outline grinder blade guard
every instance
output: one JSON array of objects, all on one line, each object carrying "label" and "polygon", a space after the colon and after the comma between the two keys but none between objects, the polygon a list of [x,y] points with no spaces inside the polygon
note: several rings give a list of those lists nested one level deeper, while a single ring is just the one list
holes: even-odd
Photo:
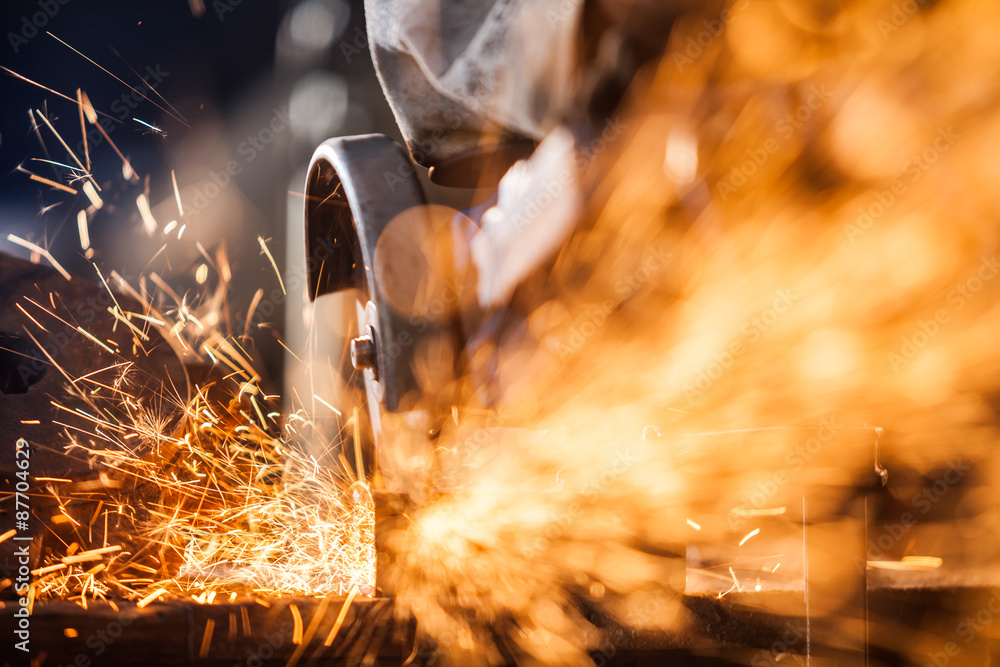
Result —
[{"label": "grinder blade guard", "polygon": [[[440,215],[442,207],[429,206],[410,159],[402,147],[385,136],[376,134],[329,139],[317,148],[311,161],[306,184],[305,211],[306,262],[310,300],[337,293],[346,299],[343,316],[357,318],[356,336],[327,341],[328,349],[341,349],[350,362],[342,372],[344,391],[339,408],[349,417],[352,410],[361,427],[346,430],[340,441],[346,455],[360,451],[379,516],[377,520],[399,512],[385,509],[415,477],[426,476],[433,438],[450,409],[459,345],[447,216]],[[350,447],[347,438],[361,439]],[[449,308],[434,308],[447,300]],[[450,299],[441,295],[451,289]]]}]

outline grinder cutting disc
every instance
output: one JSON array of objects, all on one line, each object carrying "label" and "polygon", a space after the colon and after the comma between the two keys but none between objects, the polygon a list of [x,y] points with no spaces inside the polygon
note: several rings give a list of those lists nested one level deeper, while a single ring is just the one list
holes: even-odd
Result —
[{"label": "grinder cutting disc", "polygon": [[106,400],[111,386],[124,387],[137,407],[151,415],[167,434],[178,425],[189,392],[184,366],[162,336],[138,318],[134,323],[150,338],[134,346],[132,330],[108,311],[118,304],[124,312],[143,313],[142,304],[123,294],[112,295],[103,287],[78,278],[67,280],[51,268],[0,254],[0,385],[0,446],[9,448],[0,458],[0,475],[10,480],[18,469],[13,454],[16,441],[21,437],[31,444],[30,476],[34,477],[69,477],[92,472],[94,464],[81,449],[65,450],[70,433],[84,446],[107,449],[115,446],[100,433],[114,433],[115,425],[101,425],[75,412],[79,410],[93,415],[93,410],[79,392],[89,393],[97,400]]}]

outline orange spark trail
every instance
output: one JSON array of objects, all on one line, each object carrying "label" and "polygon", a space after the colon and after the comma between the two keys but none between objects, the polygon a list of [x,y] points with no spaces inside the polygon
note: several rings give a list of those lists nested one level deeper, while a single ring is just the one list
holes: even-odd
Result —
[{"label": "orange spark trail", "polygon": [[[61,98],[76,104],[78,103],[76,99],[45,86],[19,74],[1,65],[0,69],[17,78],[35,86]],[[100,111],[94,112],[122,125],[122,121],[115,117]],[[96,122],[96,119],[90,122]]]}]

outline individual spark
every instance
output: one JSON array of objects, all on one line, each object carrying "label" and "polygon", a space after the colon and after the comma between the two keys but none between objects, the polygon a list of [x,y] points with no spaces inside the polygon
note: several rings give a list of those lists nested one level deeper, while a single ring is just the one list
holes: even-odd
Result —
[{"label": "individual spark", "polygon": [[266,244],[265,240],[262,236],[258,236],[258,241],[261,247],[262,251],[267,257],[276,275],[283,294],[287,294],[286,292],[281,274],[271,253]]},{"label": "individual spark", "polygon": [[113,78],[127,87],[138,95],[175,119],[186,127],[190,127],[185,120],[162,106],[99,64],[84,54],[50,32],[46,31],[47,34],[54,39],[82,57],[89,62],[94,65]]},{"label": "individual spark", "polygon": [[215,620],[211,618],[207,620],[199,650],[199,658],[206,658],[208,655],[215,626]]},{"label": "individual spark", "polygon": [[133,118],[134,121],[147,128],[146,132],[156,134],[162,137],[162,138],[166,138],[167,134],[165,131],[158,127],[137,118]]},{"label": "individual spark", "polygon": [[745,543],[753,537],[760,533],[760,528],[755,528],[746,535],[741,539],[738,546],[742,547]]},{"label": "individual spark", "polygon": [[85,210],[81,209],[77,215],[77,223],[81,249],[84,251],[85,255],[88,259],[94,255],[90,242],[88,218]]},{"label": "individual spark", "polygon": [[83,183],[82,189],[90,201],[94,209],[98,210],[102,208],[104,204],[102,198],[98,195],[90,181],[88,181]]},{"label": "individual spark", "polygon": [[20,166],[18,166],[17,171],[28,174],[30,179],[60,190],[69,193],[67,194],[78,195],[78,190],[35,174]]},{"label": "individual spark", "polygon": [[[184,210],[177,182],[175,171],[171,169],[171,176],[174,194],[178,209],[178,218],[184,218]],[[203,255],[205,249],[201,248]]]},{"label": "individual spark", "polygon": [[155,219],[152,214],[145,194],[140,194],[137,198],[136,202],[147,236],[152,237],[155,233],[158,226]]},{"label": "individual spark", "polygon": [[[91,164],[89,152],[88,140],[85,122],[85,117],[89,115],[85,110],[83,91],[77,88],[77,99],[79,111],[80,125],[87,171],[89,172],[91,168]],[[93,113],[92,106],[89,114]]]},{"label": "individual spark", "polygon": [[8,234],[7,239],[12,242],[25,248],[43,257],[66,279],[70,280],[71,276],[51,254],[48,250],[17,236],[13,234]]}]

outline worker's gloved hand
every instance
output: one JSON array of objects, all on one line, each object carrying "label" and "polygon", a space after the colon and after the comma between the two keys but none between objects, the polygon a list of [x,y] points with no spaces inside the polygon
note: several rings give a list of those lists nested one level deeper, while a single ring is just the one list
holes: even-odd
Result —
[{"label": "worker's gloved hand", "polygon": [[516,163],[500,181],[496,203],[481,214],[480,227],[471,240],[471,258],[478,275],[476,288],[479,305],[486,311],[505,304],[518,284],[545,261],[553,257],[570,235],[579,216],[582,203],[573,137],[568,129],[561,127],[551,132],[530,158]]}]

